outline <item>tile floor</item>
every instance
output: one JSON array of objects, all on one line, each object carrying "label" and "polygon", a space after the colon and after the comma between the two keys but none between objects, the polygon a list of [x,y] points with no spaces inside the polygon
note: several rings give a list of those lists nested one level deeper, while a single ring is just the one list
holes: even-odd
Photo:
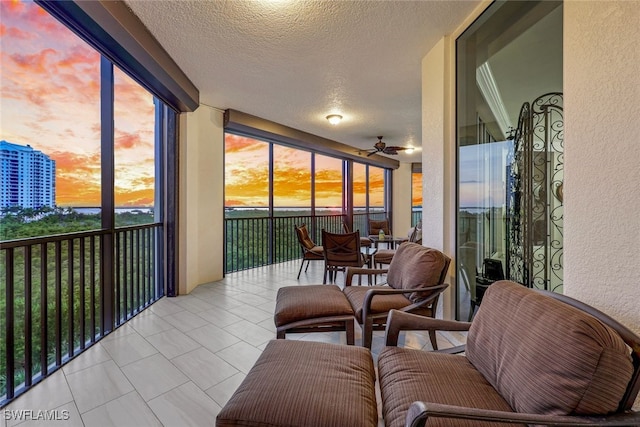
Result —
[{"label": "tile floor", "polygon": [[[118,329],[0,411],[0,427],[23,426],[171,426],[212,426],[217,414],[243,379],[269,340],[276,338],[273,318],[277,289],[283,286],[322,283],[323,263],[312,263],[307,273],[302,273],[300,280],[296,280],[299,260],[231,274],[220,281],[200,285],[188,295],[162,299]],[[287,338],[346,343],[344,333],[289,334]],[[404,346],[414,348],[430,348],[428,336],[420,332],[405,335]],[[463,335],[442,335],[438,337],[440,347],[456,346],[465,340]],[[14,417],[20,413],[37,419],[38,411],[43,411],[59,420],[19,420]],[[372,354],[375,358],[383,345],[383,332],[375,332]],[[356,346],[360,343],[360,330],[356,325]],[[340,273],[336,281],[341,285],[344,279]],[[22,410],[31,412],[7,412]]]}]

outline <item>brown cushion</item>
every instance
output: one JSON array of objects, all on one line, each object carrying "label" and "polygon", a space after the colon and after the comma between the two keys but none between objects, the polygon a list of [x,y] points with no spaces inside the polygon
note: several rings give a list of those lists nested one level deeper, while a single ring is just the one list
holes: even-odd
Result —
[{"label": "brown cushion", "polygon": [[327,427],[346,426],[376,426],[378,417],[375,393],[375,371],[369,350],[365,348],[307,341],[271,340],[246,377],[216,418],[216,426],[323,426]]},{"label": "brown cushion", "polygon": [[323,251],[323,247],[321,246],[313,246],[310,250],[314,255],[319,255],[317,256],[322,257],[324,256]]},{"label": "brown cushion", "polygon": [[[447,264],[445,255],[441,252],[435,249],[424,247],[418,244],[410,242],[406,242],[399,246],[390,264],[387,279],[387,283],[392,287],[399,289],[426,288],[439,284],[444,269]],[[414,302],[429,296],[432,293],[427,291],[413,293],[407,297]]]},{"label": "brown cushion", "polygon": [[379,263],[390,264],[390,263],[393,258],[395,254],[396,250],[390,249],[381,249],[375,252],[374,259],[376,263]]},{"label": "brown cushion", "polygon": [[[362,323],[362,312],[365,295],[368,290],[373,289],[389,289],[389,287],[383,286],[347,286],[343,292],[353,309],[354,314],[358,322]],[[373,298],[370,313],[385,313],[393,309],[401,309],[411,304],[411,301],[402,294],[394,294],[392,295],[387,295],[377,296]]]},{"label": "brown cushion", "polygon": [[386,235],[390,235],[391,233],[389,227],[388,221],[386,220],[370,220],[369,223],[369,234],[373,236],[378,236],[380,230],[382,229],[383,231]]},{"label": "brown cushion", "polygon": [[334,285],[303,285],[299,286],[290,286],[280,288],[277,293],[274,319],[276,327],[288,324],[296,321],[322,317],[353,314],[353,311],[347,299],[338,286]]},{"label": "brown cushion", "polygon": [[305,224],[303,224],[299,227],[296,227],[296,231],[298,234],[298,238],[300,242],[303,246],[309,250],[312,250],[316,245],[311,239]]},{"label": "brown cushion", "polygon": [[571,306],[510,281],[499,281],[491,285],[485,294],[480,309],[475,318],[468,335],[466,354],[470,361],[501,394],[516,411],[543,414],[604,414],[616,410],[632,373],[630,351],[616,332],[586,313]]},{"label": "brown cushion", "polygon": [[[512,412],[508,404],[464,356],[442,354],[395,347],[386,347],[381,352],[378,359],[378,370],[380,387],[382,395],[384,419],[387,427],[400,427],[404,425],[407,410],[413,401],[422,401]],[[487,423],[487,424],[469,420],[458,420],[443,418],[430,418],[427,426],[513,426],[513,424]]]}]

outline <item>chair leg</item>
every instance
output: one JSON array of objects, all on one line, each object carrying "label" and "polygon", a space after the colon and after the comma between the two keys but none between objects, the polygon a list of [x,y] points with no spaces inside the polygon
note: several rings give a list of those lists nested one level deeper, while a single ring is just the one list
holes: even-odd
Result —
[{"label": "chair leg", "polygon": [[370,317],[364,320],[362,330],[362,346],[371,349],[372,343],[373,325],[373,321]]},{"label": "chair leg", "polygon": [[304,259],[303,257],[302,261],[297,277],[297,279],[299,279],[302,271],[302,269],[304,265]]},{"label": "chair leg", "polygon": [[430,330],[429,333],[430,340],[433,348],[433,350],[438,350],[438,347],[436,337],[436,333],[434,330]]},{"label": "chair leg", "polygon": [[347,345],[354,345],[355,340],[354,325],[355,324],[354,319],[351,319],[346,321],[345,322],[346,335]]},{"label": "chair leg", "polygon": [[310,264],[310,260],[311,259],[307,260],[307,267],[305,269],[305,273],[307,272]]}]

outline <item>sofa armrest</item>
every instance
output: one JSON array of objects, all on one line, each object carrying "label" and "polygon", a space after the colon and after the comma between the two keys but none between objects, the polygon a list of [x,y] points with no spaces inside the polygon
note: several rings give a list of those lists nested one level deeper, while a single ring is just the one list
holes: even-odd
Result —
[{"label": "sofa armrest", "polygon": [[[397,346],[398,339],[400,331],[418,331],[416,330],[436,331],[440,330],[445,331],[468,331],[471,325],[471,322],[465,322],[444,320],[421,316],[397,310],[390,310],[388,317],[387,324],[385,333],[387,346]],[[460,352],[464,351],[464,346],[457,346],[454,352]]]},{"label": "sofa armrest", "polygon": [[406,416],[405,427],[423,427],[429,417],[466,419],[480,422],[479,427],[484,422],[499,422],[540,425],[567,426],[640,426],[640,412],[629,412],[604,416],[565,416],[530,414],[490,410],[416,401],[411,404]]},{"label": "sofa armrest", "polygon": [[354,274],[361,277],[366,275],[370,277],[374,275],[380,275],[388,273],[388,269],[359,268],[348,267],[346,273],[345,282],[345,286],[351,286]]}]

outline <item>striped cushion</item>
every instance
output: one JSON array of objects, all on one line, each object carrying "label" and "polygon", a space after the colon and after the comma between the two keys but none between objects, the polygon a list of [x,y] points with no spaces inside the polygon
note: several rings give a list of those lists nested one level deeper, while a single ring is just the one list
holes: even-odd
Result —
[{"label": "striped cushion", "polygon": [[[446,257],[443,253],[436,249],[428,248],[415,243],[407,242],[399,246],[390,264],[387,279],[388,284],[396,289],[404,289],[425,288],[434,286],[439,284],[443,270],[447,264]],[[413,302],[416,302],[429,296],[432,292],[414,292],[407,297]]]},{"label": "striped cushion", "polygon": [[502,281],[492,284],[488,289],[468,335],[466,355],[471,362],[499,392],[516,411],[543,414],[604,414],[616,410],[632,375],[632,364],[629,350],[616,332],[582,311],[512,282]]},{"label": "striped cushion", "polygon": [[[452,355],[393,347],[386,347],[381,352],[378,359],[378,371],[383,403],[383,414],[387,427],[399,427],[404,426],[407,410],[412,402],[421,401],[512,412],[508,404],[464,356]],[[448,418],[430,418],[427,424],[429,427],[450,426],[464,427],[485,426],[513,426],[513,424],[495,423],[481,423],[471,420],[456,420]]]},{"label": "striped cushion", "polygon": [[375,373],[371,356],[367,348],[306,341],[274,340],[268,343],[265,349],[234,394],[218,415],[216,421],[217,427],[236,426],[316,426],[320,427],[355,426],[377,426],[377,409],[375,393]]},{"label": "striped cushion", "polygon": [[[384,295],[373,297],[370,313],[385,313],[393,309],[401,309],[411,304],[411,301],[402,294],[395,294],[391,295]],[[391,289],[386,286],[350,286],[345,288],[343,292],[351,306],[358,322],[362,323],[362,311],[366,292],[371,289]]]},{"label": "striped cushion", "polygon": [[348,315],[353,313],[351,306],[339,287],[335,285],[303,285],[299,286],[293,286],[283,287],[278,290],[274,318],[274,322],[277,327],[297,321],[330,316]]}]

